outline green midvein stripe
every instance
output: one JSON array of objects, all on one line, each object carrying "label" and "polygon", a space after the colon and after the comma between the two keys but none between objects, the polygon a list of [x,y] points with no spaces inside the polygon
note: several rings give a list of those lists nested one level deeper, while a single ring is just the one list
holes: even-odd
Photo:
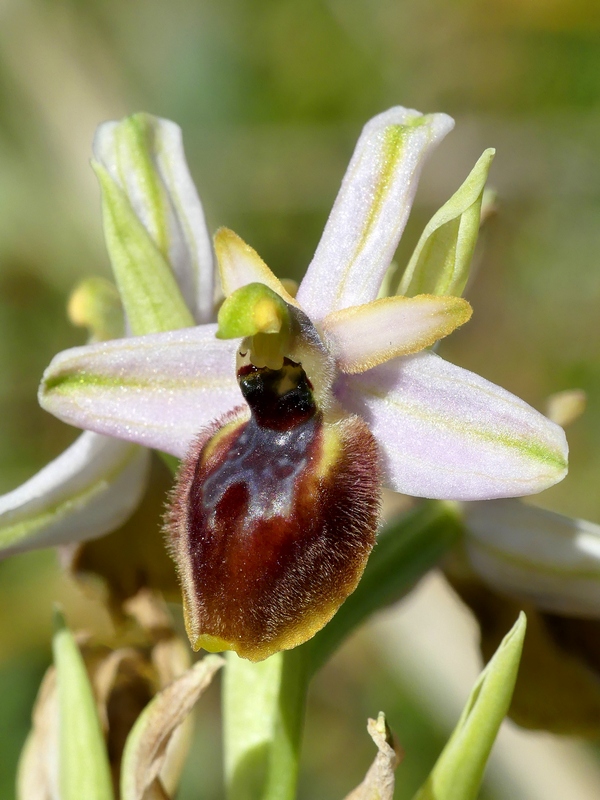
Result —
[{"label": "green midvein stripe", "polygon": [[378,178],[372,203],[363,229],[361,238],[355,250],[356,256],[362,250],[380,213],[385,198],[389,191],[392,182],[391,179],[402,154],[407,131],[405,125],[395,125],[389,127],[385,130],[381,169]]},{"label": "green midvein stripe", "polygon": [[101,185],[106,238],[116,280],[134,334],[157,332],[193,326],[195,321],[182,296],[170,266],[140,220],[135,214],[126,195],[101,164],[92,163]]},{"label": "green midvein stripe", "polygon": [[139,453],[140,449],[137,445],[132,445],[131,451],[127,458],[120,462],[111,470],[96,479],[94,483],[85,487],[78,492],[40,511],[34,516],[18,522],[0,527],[0,547],[6,547],[20,541],[50,524],[56,522],[70,512],[72,508],[79,505],[83,506],[115,480],[120,473],[125,470]]},{"label": "green midvein stripe", "polygon": [[402,124],[391,125],[385,129],[381,160],[381,165],[372,202],[359,240],[350,263],[346,269],[346,278],[354,263],[365,246],[381,212],[382,207],[392,185],[394,173],[403,154],[405,142],[411,131],[430,122],[430,118],[426,116],[418,116]]},{"label": "green midvein stripe", "polygon": [[[107,208],[112,220],[113,235],[119,242],[121,249],[127,260],[127,268],[118,270],[117,278],[128,288],[128,297],[134,296],[139,316],[139,308],[144,305],[151,310],[152,317],[158,321],[159,330],[170,330],[172,326],[164,322],[166,304],[171,298],[167,290],[171,286],[165,286],[165,281],[171,283],[170,267],[158,245],[149,235],[130,207],[128,199],[119,187],[114,187],[122,204],[127,204],[130,216],[129,223],[130,227],[128,231],[112,205]],[[148,236],[147,248],[156,248],[157,257],[160,261],[160,275],[158,269],[148,270],[147,265],[138,261],[132,254],[131,229],[138,227],[141,236]],[[159,281],[164,285],[159,288],[164,288],[165,292],[160,296],[156,285]],[[193,324],[193,321],[186,320],[186,324]]]},{"label": "green midvein stripe", "polygon": [[[146,210],[150,212],[152,217],[151,232],[155,238],[156,245],[164,257],[168,259],[169,240],[166,221],[164,191],[157,177],[157,171],[150,157],[150,153],[156,150],[156,133],[149,118],[146,114],[136,114],[125,120],[117,130],[117,135],[129,152],[134,170],[137,174],[142,190],[148,201]],[[126,175],[123,170],[129,168],[127,164],[118,163],[119,172],[122,186],[127,187]]]},{"label": "green midvein stripe", "polygon": [[228,387],[233,381],[214,379],[204,379],[182,382],[181,378],[174,378],[170,380],[163,379],[157,384],[155,380],[149,378],[147,382],[122,376],[110,376],[85,373],[81,374],[59,374],[50,376],[43,381],[43,393],[47,394],[51,392],[66,394],[72,391],[80,391],[108,388],[142,389],[155,392],[161,390],[179,390],[191,388],[206,389],[215,389],[221,386]]},{"label": "green midvein stripe", "polygon": [[372,388],[361,387],[363,392],[367,393],[377,400],[409,412],[411,416],[422,419],[435,424],[439,427],[472,436],[478,439],[517,450],[523,454],[541,462],[564,469],[569,464],[560,454],[539,442],[529,441],[505,434],[497,434],[485,429],[462,425],[458,420],[447,417],[441,417],[418,412],[414,406],[394,400]]}]

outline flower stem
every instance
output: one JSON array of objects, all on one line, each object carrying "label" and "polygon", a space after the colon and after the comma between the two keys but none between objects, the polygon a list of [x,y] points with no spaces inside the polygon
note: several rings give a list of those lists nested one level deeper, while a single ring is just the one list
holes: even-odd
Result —
[{"label": "flower stem", "polygon": [[284,652],[277,705],[275,711],[273,735],[265,790],[262,800],[291,800],[295,797],[305,712],[306,697],[310,675],[307,668],[308,649],[299,647],[294,650]]},{"label": "flower stem", "polygon": [[308,677],[306,666],[307,651],[302,647],[295,650],[278,653],[263,662],[253,663],[239,658],[233,653],[228,653],[223,694],[226,795],[228,800],[290,800],[295,797]]}]

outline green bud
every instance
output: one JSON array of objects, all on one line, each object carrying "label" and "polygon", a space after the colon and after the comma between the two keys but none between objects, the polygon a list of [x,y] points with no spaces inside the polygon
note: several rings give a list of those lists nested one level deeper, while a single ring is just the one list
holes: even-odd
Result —
[{"label": "green bud", "polygon": [[409,296],[420,294],[451,295],[460,296],[466,284],[480,225],[480,214],[484,187],[495,152],[491,147],[484,152],[463,184],[451,198],[439,209],[426,226],[400,282],[398,294]]},{"label": "green bud", "polygon": [[59,763],[59,781],[62,800],[113,800],[112,782],[106,749],[92,690],[81,653],[61,614],[56,612],[56,632],[53,639],[53,652],[57,678],[60,724]]},{"label": "green bud", "polygon": [[501,643],[493,657],[479,676],[456,727],[427,780],[415,796],[413,800],[473,800],[477,797],[487,760],[501,723],[508,710],[513,693],[522,651],[526,627],[526,616],[521,612],[517,621]]}]

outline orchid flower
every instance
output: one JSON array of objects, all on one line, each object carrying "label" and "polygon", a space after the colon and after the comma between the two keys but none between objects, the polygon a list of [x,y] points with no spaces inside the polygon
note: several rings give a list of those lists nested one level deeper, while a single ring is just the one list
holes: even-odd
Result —
[{"label": "orchid flower", "polygon": [[[364,127],[316,253],[294,298],[253,249],[232,232],[222,228],[214,239],[225,300],[217,323],[194,324],[166,262],[204,235],[188,176],[175,156],[159,188],[173,199],[159,215],[135,215],[121,187],[126,186],[132,198],[147,191],[147,166],[120,156],[118,125],[112,122],[100,129],[95,148],[101,162],[96,167],[104,192],[105,227],[115,273],[132,332],[143,335],[89,345],[58,354],[46,372],[39,392],[42,406],[69,424],[185,458],[166,525],[183,588],[188,633],[194,648],[229,649],[256,660],[305,641],[327,622],[358,582],[375,539],[381,485],[420,497],[473,500],[531,494],[561,480],[566,473],[567,449],[564,431],[515,396],[433,354],[428,347],[469,319],[472,310],[466,300],[437,293],[377,298],[405,225],[423,162],[454,124],[445,114],[424,115],[397,107],[375,117]],[[439,248],[427,246],[435,228],[452,223],[455,261],[445,260],[439,269],[454,268],[460,252],[466,253],[471,217],[465,212],[458,221],[432,220],[410,264],[422,280]],[[179,220],[179,247],[169,246],[172,219]],[[208,314],[205,286],[203,313]]]},{"label": "orchid flower", "polygon": [[[200,202],[186,165],[180,128],[174,123],[140,114],[118,123],[110,122],[100,126],[94,144],[97,171],[104,177],[119,205],[122,223],[136,230],[138,247],[143,243],[143,257],[133,261],[142,272],[117,276],[143,285],[143,265],[151,265],[154,281],[159,276],[163,297],[163,308],[177,308],[182,325],[208,321],[213,314],[214,274],[212,247]],[[92,539],[117,529],[130,517],[142,499],[148,481],[150,453],[145,448],[108,436],[86,431],[63,453],[20,487],[0,498],[0,558],[26,550]],[[122,310],[117,310],[108,283],[91,278],[71,296],[68,315],[75,324],[88,327],[92,342],[122,336]],[[129,331],[139,332],[139,321],[131,304],[126,304]],[[160,308],[153,320],[153,330],[161,330]],[[127,285],[121,287],[121,296],[127,297]],[[107,220],[107,236],[112,231]]]}]

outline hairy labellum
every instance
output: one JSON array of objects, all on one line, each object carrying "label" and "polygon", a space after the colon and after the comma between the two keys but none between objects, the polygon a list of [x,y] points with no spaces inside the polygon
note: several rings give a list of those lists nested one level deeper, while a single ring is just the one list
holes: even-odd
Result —
[{"label": "hairy labellum", "polygon": [[186,623],[192,646],[214,651],[232,649],[250,660],[262,660],[278,650],[292,648],[312,637],[329,620],[357,584],[374,543],[378,514],[380,479],[377,446],[365,423],[359,417],[324,415],[315,403],[312,387],[301,365],[286,358],[281,369],[259,368],[249,363],[238,370],[238,381],[252,413],[239,409],[200,435],[182,465],[166,522],[172,553],[177,564],[183,589]]}]

